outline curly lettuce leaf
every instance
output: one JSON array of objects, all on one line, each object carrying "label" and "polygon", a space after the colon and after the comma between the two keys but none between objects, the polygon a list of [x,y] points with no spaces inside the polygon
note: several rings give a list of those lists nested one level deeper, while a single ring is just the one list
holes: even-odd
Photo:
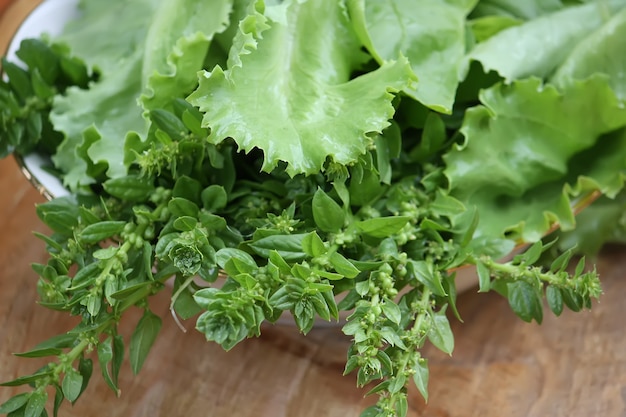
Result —
[{"label": "curly lettuce leaf", "polygon": [[384,130],[393,114],[392,93],[406,87],[414,80],[411,68],[405,59],[387,63],[375,70],[354,78],[353,73],[361,68],[367,57],[361,50],[342,3],[335,0],[306,1],[288,1],[264,9],[258,1],[256,7],[240,24],[241,31],[235,36],[226,70],[218,66],[200,76],[199,88],[187,99],[203,112],[203,126],[212,128],[209,140],[216,144],[231,137],[245,152],[257,148],[264,152],[263,171],[270,171],[281,161],[286,163],[286,170],[290,175],[319,173],[329,158],[340,164],[351,164],[372,144],[370,134]]},{"label": "curly lettuce leaf", "polygon": [[596,73],[602,73],[608,75],[608,81],[619,100],[626,102],[626,7],[610,19],[600,28],[577,45],[567,58],[559,67],[550,81],[558,86],[564,85],[573,79],[584,79]]},{"label": "curly lettuce leaf", "polygon": [[[81,57],[88,67],[100,74],[100,80],[92,84],[88,90],[70,88],[65,96],[56,97],[50,117],[56,129],[64,133],[65,139],[52,159],[57,167],[66,174],[64,178],[65,185],[73,189],[95,181],[90,176],[97,174],[102,168],[94,168],[97,162],[105,160],[111,175],[118,176],[125,172],[123,162],[123,141],[129,131],[140,132],[146,130],[146,124],[136,103],[136,99],[142,91],[141,78],[142,51],[138,46],[144,43],[150,20],[145,17],[153,15],[161,0],[140,0],[132,3],[122,2],[81,1],[81,17],[70,22],[56,41],[67,44],[74,55]],[[101,138],[109,139],[109,148],[102,149],[103,153],[96,158],[95,163],[82,158],[81,154],[85,155],[83,133],[90,130],[90,141],[97,142]]]},{"label": "curly lettuce leaf", "polygon": [[472,12],[472,17],[495,16],[501,16],[516,19],[530,20],[551,12],[561,9],[564,6],[560,0],[481,0]]},{"label": "curly lettuce leaf", "polygon": [[452,0],[442,1],[420,0],[397,0],[381,2],[377,1],[355,0],[349,2],[351,16],[360,39],[372,55],[380,62],[397,59],[400,55],[407,57],[419,81],[414,88],[406,88],[404,92],[433,110],[444,113],[451,113],[459,78],[459,72],[465,53],[465,31],[466,17],[478,0]]},{"label": "curly lettuce leaf", "polygon": [[514,80],[533,76],[545,79],[551,75],[576,47],[582,41],[609,21],[610,17],[626,7],[624,0],[607,0],[600,2],[593,2],[564,8],[551,13],[541,15],[523,24],[502,31],[477,45],[468,55],[468,59],[478,61],[482,64],[486,71],[495,70],[508,82]]},{"label": "curly lettuce leaf", "polygon": [[51,118],[55,128],[65,134],[65,139],[53,159],[57,167],[65,173],[64,183],[72,189],[91,183],[104,172],[111,178],[123,176],[127,171],[127,165],[124,161],[124,141],[130,137],[145,137],[149,124],[143,114],[144,110],[137,101],[143,93],[142,102],[146,108],[164,107],[174,97],[185,97],[197,84],[196,72],[201,69],[212,35],[226,27],[232,0],[211,1],[209,6],[190,0],[163,1],[159,0],[140,0],[132,3],[121,1],[104,2],[91,0],[82,2],[82,16],[71,22],[57,40],[69,45],[73,54],[80,57],[101,76],[88,90],[70,89],[65,96],[56,98]]},{"label": "curly lettuce leaf", "polygon": [[575,225],[570,199],[596,189],[608,194],[614,194],[623,187],[622,173],[626,166],[626,144],[623,136],[606,135],[626,126],[626,108],[616,98],[605,77],[596,76],[586,80],[573,82],[561,92],[551,85],[543,85],[539,79],[520,80],[509,85],[499,84],[479,94],[483,105],[468,110],[461,131],[465,138],[464,144],[445,155],[446,173],[449,180],[452,194],[470,206],[476,206],[482,219],[476,234],[500,237],[507,233],[527,241],[538,240],[557,221],[565,230]]},{"label": "curly lettuce leaf", "polygon": [[[233,5],[231,0],[225,1],[212,1],[209,8],[205,2],[191,1],[166,1],[159,9],[147,34],[147,41],[144,47],[142,83],[148,87],[140,99],[144,109],[168,108],[173,97],[183,98],[195,89],[198,81],[197,72],[202,68],[214,35],[225,31],[229,26]],[[178,36],[161,36],[164,29]],[[179,12],[182,6],[184,13]]]}]

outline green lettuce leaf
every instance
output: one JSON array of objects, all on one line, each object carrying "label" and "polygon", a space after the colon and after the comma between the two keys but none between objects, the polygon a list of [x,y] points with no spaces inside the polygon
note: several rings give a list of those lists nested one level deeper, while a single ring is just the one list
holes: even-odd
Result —
[{"label": "green lettuce leaf", "polygon": [[366,58],[354,33],[342,3],[335,0],[320,0],[307,2],[289,1],[263,9],[258,1],[256,7],[240,24],[241,30],[234,39],[227,70],[218,66],[200,76],[200,87],[187,99],[203,112],[203,126],[212,128],[209,140],[216,144],[231,137],[245,152],[257,148],[264,152],[263,171],[270,171],[281,161],[286,163],[289,175],[319,173],[328,158],[345,165],[354,162],[374,141],[367,135],[384,130],[394,113],[391,93],[403,89],[413,81],[413,74],[406,59],[385,63],[380,68],[352,79],[353,73],[361,68]]},{"label": "green lettuce leaf", "polygon": [[579,44],[609,21],[610,17],[626,7],[622,0],[608,0],[563,8],[552,13],[541,15],[523,24],[502,31],[476,46],[468,55],[468,59],[479,61],[486,71],[495,70],[508,82],[514,80],[533,76],[543,78],[549,77]]},{"label": "green lettuce leaf", "polygon": [[[70,89],[66,96],[56,98],[51,118],[55,128],[65,134],[65,139],[54,158],[55,165],[65,173],[64,183],[72,189],[91,183],[104,172],[108,178],[122,177],[127,171],[123,143],[130,137],[145,137],[148,127],[143,108],[138,104],[139,97],[146,109],[165,107],[173,98],[183,97],[192,91],[197,83],[196,72],[201,69],[212,36],[227,27],[232,0],[210,1],[211,8],[192,0],[163,1],[159,0],[140,0],[135,2],[115,1],[105,2],[93,1],[82,1],[82,13],[80,18],[71,22],[57,40],[68,45],[74,54],[80,57],[101,76],[88,90]],[[101,36],[106,32],[111,36]]]},{"label": "green lettuce leaf", "polygon": [[[173,98],[187,96],[197,85],[198,81],[197,72],[202,68],[214,35],[228,29],[233,4],[231,0],[213,1],[210,8],[203,2],[182,0],[174,1],[168,0],[160,7],[147,34],[143,63],[143,84],[147,86],[146,92],[141,98],[142,105],[146,109],[168,108]],[[163,30],[177,36],[162,36]],[[181,7],[184,13],[180,13]]]},{"label": "green lettuce leaf", "polygon": [[626,101],[626,8],[624,8],[596,31],[579,43],[557,70],[551,81],[558,86],[567,84],[569,80],[586,78],[596,73],[602,73],[608,75],[608,81],[620,101]]},{"label": "green lettuce leaf", "polygon": [[[66,173],[64,183],[72,189],[95,181],[86,174],[89,168],[90,175],[96,175],[103,167],[94,168],[94,163],[83,159],[81,155],[85,156],[91,143],[83,143],[83,132],[90,130],[89,141],[96,144],[103,138],[108,147],[100,146],[94,162],[105,161],[110,176],[119,176],[126,172],[123,162],[123,142],[128,132],[144,132],[147,126],[136,103],[136,99],[143,90],[141,79],[143,53],[139,46],[144,43],[150,20],[145,18],[155,13],[161,0],[139,0],[132,3],[121,1],[102,2],[98,1],[81,1],[81,17],[72,21],[65,27],[64,32],[56,41],[67,44],[75,56],[80,56],[88,66],[101,75],[100,81],[92,84],[88,90],[73,88],[68,90],[66,96],[57,96],[50,117],[55,128],[65,134],[65,138],[53,160],[58,169]],[[125,41],[119,42],[123,33]],[[102,36],[103,32],[111,35]]]},{"label": "green lettuce leaf", "polygon": [[530,20],[551,12],[561,9],[564,6],[560,0],[481,0],[472,12],[472,17],[497,16],[502,16],[517,19]]},{"label": "green lettuce leaf", "polygon": [[477,234],[499,237],[507,232],[514,237],[529,241],[538,240],[557,220],[565,230],[574,226],[571,198],[596,189],[608,194],[614,194],[623,186],[622,173],[626,165],[626,146],[623,135],[605,135],[626,126],[626,109],[616,98],[605,77],[597,76],[585,80],[573,82],[561,92],[551,85],[543,85],[539,79],[518,80],[510,85],[499,84],[482,92],[480,98],[483,105],[468,110],[461,131],[465,138],[465,143],[445,155],[446,172],[453,195],[470,205],[476,206],[483,221],[479,223]]},{"label": "green lettuce leaf", "polygon": [[360,39],[374,57],[380,62],[396,59],[400,56],[406,56],[419,80],[415,88],[408,88],[403,91],[433,110],[444,113],[451,113],[459,78],[459,72],[466,50],[465,27],[467,15],[475,5],[478,0],[450,0],[444,1],[416,0],[371,1],[355,0],[349,2],[351,16]]}]

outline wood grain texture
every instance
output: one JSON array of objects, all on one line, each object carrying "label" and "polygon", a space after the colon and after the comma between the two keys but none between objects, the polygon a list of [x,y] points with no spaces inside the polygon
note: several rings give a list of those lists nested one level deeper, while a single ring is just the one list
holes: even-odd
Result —
[{"label": "wood grain texture", "polygon": [[[459,297],[458,306],[465,323],[451,321],[457,344],[453,356],[446,356],[430,346],[424,350],[431,366],[430,400],[427,406],[414,388],[410,392],[410,417],[502,417],[587,416],[626,417],[626,285],[626,248],[612,248],[603,252],[598,262],[605,294],[590,312],[577,313],[565,312],[559,319],[547,314],[542,326],[524,323],[514,316],[505,300],[495,294],[478,294],[471,291]],[[133,377],[127,361],[122,367],[120,399],[102,382],[97,365],[87,392],[74,407],[65,406],[59,414],[64,417],[141,417],[145,416],[230,417],[298,417],[355,416],[373,400],[362,396],[365,391],[355,388],[355,375],[341,376],[349,341],[338,328],[316,329],[305,337],[289,326],[265,326],[261,338],[246,341],[229,352],[205,341],[193,328],[193,321],[185,322],[189,332],[182,333],[168,314],[168,295],[164,292],[151,301],[153,310],[164,318],[163,330],[140,375]],[[69,330],[77,322],[72,318],[37,306],[36,276],[28,264],[45,260],[44,245],[30,232],[46,230],[35,214],[35,205],[44,201],[22,175],[12,158],[0,161],[0,381],[34,372],[44,361],[13,357],[12,353],[28,349],[46,338]],[[38,0],[0,1],[0,44],[3,48],[21,17],[37,4]],[[139,311],[131,311],[124,322],[122,332],[128,337],[139,317]],[[23,388],[0,388],[1,403]]]}]

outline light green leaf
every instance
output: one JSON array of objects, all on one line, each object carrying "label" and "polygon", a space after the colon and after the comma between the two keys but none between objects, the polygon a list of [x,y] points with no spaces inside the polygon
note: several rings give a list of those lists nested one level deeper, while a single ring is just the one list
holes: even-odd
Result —
[{"label": "light green leaf", "polygon": [[21,408],[25,405],[30,397],[31,393],[29,391],[24,393],[18,394],[10,398],[6,401],[0,405],[0,413],[8,414]]},{"label": "light green leaf", "polygon": [[126,222],[122,221],[103,221],[89,225],[82,230],[80,234],[80,240],[86,243],[91,244],[96,243],[113,236],[121,233],[125,226]]},{"label": "light green leaf", "polygon": [[26,404],[24,412],[24,417],[40,417],[41,413],[44,411],[48,396],[47,391],[41,390],[35,390],[30,396]]},{"label": "light green leaf", "polygon": [[441,296],[445,296],[447,295],[443,287],[441,280],[441,275],[435,274],[432,263],[427,262],[423,260],[416,261],[412,260],[409,260],[407,267],[409,271],[416,279],[427,287],[436,295]]},{"label": "light green leaf", "polygon": [[344,225],[345,219],[345,214],[341,206],[320,188],[319,187],[313,196],[312,203],[312,212],[315,223],[322,231],[333,233],[339,232]]},{"label": "light green leaf", "polygon": [[307,234],[298,234],[296,235],[273,235],[262,238],[248,245],[258,254],[265,257],[269,257],[271,252],[275,250],[283,258],[287,261],[296,261],[305,257],[305,254],[302,248],[302,241]]},{"label": "light green leaf", "polygon": [[353,263],[337,252],[334,252],[330,255],[329,260],[336,272],[344,277],[349,278],[354,278],[361,272]]},{"label": "light green leaf", "polygon": [[212,39],[215,34],[222,32],[228,27],[230,13],[232,9],[232,0],[213,0],[207,3],[194,0],[161,0],[160,6],[153,17],[146,36],[142,65],[142,85],[147,87],[140,100],[145,109],[155,109],[169,106],[173,97],[179,97],[182,92],[191,92],[197,84],[197,71],[203,68],[204,61]]},{"label": "light green leaf", "polygon": [[602,26],[609,16],[617,12],[626,6],[622,0],[609,0],[600,2],[591,2],[581,5],[564,8],[548,14],[543,14],[521,25],[512,27],[501,32],[476,46],[468,55],[469,59],[481,62],[486,71],[495,70],[508,81],[534,76],[544,78],[550,76],[555,69],[560,65],[578,44],[597,29]]},{"label": "light green leaf", "polygon": [[545,14],[561,9],[563,6],[561,0],[526,0],[522,1],[516,0],[481,0],[473,11],[471,16],[485,16],[489,15],[514,17],[526,20],[536,18]]},{"label": "light green leaf", "polygon": [[83,381],[83,377],[80,373],[73,369],[72,369],[65,373],[62,383],[62,389],[64,397],[69,401],[73,402],[77,399],[81,392],[82,388]]},{"label": "light green leaf", "polygon": [[404,92],[429,107],[439,112],[447,113],[451,112],[459,79],[459,72],[465,52],[465,31],[466,17],[478,0],[450,0],[446,1],[414,0],[370,1],[356,0],[348,2],[351,15],[360,39],[374,57],[380,62],[395,60],[400,56],[406,56],[419,80],[415,87],[404,88]]},{"label": "light green leaf", "polygon": [[451,354],[454,348],[454,337],[451,330],[449,322],[445,314],[445,310],[432,314],[431,319],[432,320],[431,325],[427,333],[427,337],[433,345],[445,353]]},{"label": "light green leaf", "polygon": [[416,386],[423,397],[425,401],[428,401],[428,385],[429,375],[428,360],[421,358],[417,362],[414,368],[415,372],[413,375],[413,379]]},{"label": "light green leaf", "polygon": [[491,285],[491,281],[490,272],[486,265],[482,262],[476,262],[476,269],[479,280],[479,292],[489,292]]},{"label": "light green leaf", "polygon": [[476,234],[502,238],[504,231],[509,230],[512,238],[518,237],[527,241],[537,241],[557,220],[565,230],[574,227],[571,198],[582,195],[595,189],[613,195],[623,186],[622,170],[626,167],[626,151],[623,130],[610,135],[603,135],[626,125],[626,110],[617,100],[604,77],[593,77],[584,81],[577,81],[561,92],[551,85],[543,86],[538,79],[530,79],[507,85],[499,84],[482,92],[480,98],[484,105],[473,108],[468,111],[461,131],[466,139],[464,145],[449,152],[444,158],[447,166],[445,171],[452,189],[451,194],[469,206],[476,206],[481,219],[490,219],[479,223]]},{"label": "light green leaf", "polygon": [[138,374],[160,330],[162,322],[160,318],[148,310],[146,310],[131,337],[130,348],[130,361],[132,370],[134,374]]},{"label": "light green leaf", "polygon": [[382,305],[382,310],[386,317],[392,322],[397,325],[399,325],[402,318],[401,310],[398,305],[391,300],[386,299]]},{"label": "light green leaf", "polygon": [[558,85],[566,85],[573,79],[584,79],[596,73],[608,74],[608,81],[619,100],[626,101],[626,56],[624,52],[626,48],[626,7],[593,33],[579,43],[572,51],[565,61],[561,64],[552,78],[552,82]]},{"label": "light green leaf", "polygon": [[326,253],[327,249],[324,243],[317,233],[314,231],[308,234],[303,238],[302,243],[302,247],[304,252],[308,255],[312,257],[317,257],[322,255]]},{"label": "light green leaf", "polygon": [[242,21],[231,52],[227,70],[218,67],[200,76],[200,86],[188,99],[204,113],[203,125],[211,128],[210,140],[215,144],[232,137],[240,148],[248,152],[257,147],[264,152],[263,171],[271,171],[280,160],[287,163],[287,172],[292,176],[299,173],[311,174],[319,173],[328,157],[340,164],[355,162],[372,141],[367,134],[383,131],[394,112],[391,102],[394,92],[401,90],[412,82],[412,73],[407,61],[400,58],[364,75],[351,79],[352,74],[363,62],[364,58],[341,3],[334,0],[307,1],[288,1],[276,6],[266,6],[266,15],[255,12]]},{"label": "light green leaf", "polygon": [[388,217],[380,217],[364,220],[356,223],[358,230],[362,233],[369,236],[380,238],[386,238],[400,231],[409,221],[409,217],[405,216],[390,216]]},{"label": "light green leaf", "polygon": [[125,175],[130,161],[126,159],[124,141],[133,136],[146,137],[148,124],[137,101],[143,92],[142,102],[148,108],[162,108],[174,98],[182,98],[194,89],[197,82],[196,72],[201,69],[210,39],[216,31],[225,30],[231,2],[224,0],[201,4],[192,0],[142,0],[130,2],[115,0],[106,2],[84,0],[80,17],[69,24],[58,40],[67,44],[73,53],[82,58],[88,66],[100,74],[99,79],[86,90],[71,87],[66,95],[55,99],[51,119],[56,129],[64,133],[66,137],[54,159],[55,165],[67,174],[63,181],[73,189],[92,182],[86,174],[95,175],[105,170],[108,176],[113,178]]}]

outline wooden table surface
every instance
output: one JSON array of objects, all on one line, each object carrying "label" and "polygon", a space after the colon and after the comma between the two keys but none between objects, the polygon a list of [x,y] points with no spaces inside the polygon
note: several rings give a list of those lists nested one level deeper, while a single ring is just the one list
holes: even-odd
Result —
[{"label": "wooden table surface", "polygon": [[[605,293],[591,311],[580,313],[565,312],[559,319],[548,313],[542,326],[525,323],[515,317],[505,300],[495,294],[479,294],[471,291],[460,296],[457,304],[465,323],[452,322],[457,347],[451,358],[428,346],[423,353],[431,361],[430,402],[425,405],[415,388],[410,390],[410,416],[437,417],[449,416],[514,417],[519,416],[626,417],[626,304],[622,297],[626,292],[626,248],[611,248],[603,252],[597,262]],[[182,332],[168,314],[168,294],[163,293],[153,299],[153,310],[164,318],[163,329],[140,375],[132,377],[128,363],[124,364],[121,377],[122,394],[118,399],[101,380],[97,366],[87,392],[74,407],[65,406],[59,415],[66,417],[114,416],[135,417],[143,416],[282,417],[355,416],[374,399],[363,397],[364,391],[355,388],[355,375],[341,376],[349,341],[338,328],[316,329],[305,337],[290,326],[266,326],[260,338],[246,341],[229,352],[207,342],[196,331]],[[45,201],[22,175],[13,159],[0,160],[0,381],[34,372],[44,362],[14,357],[11,352],[25,351],[41,340],[68,330],[75,324],[73,319],[37,306],[36,277],[28,265],[46,260],[43,243],[34,237],[31,231],[47,231],[35,214],[35,204]],[[13,2],[0,0],[0,46],[5,44],[9,29],[20,23],[15,19],[38,2],[34,0]],[[140,313],[134,310],[123,327],[128,336]],[[0,388],[0,403],[18,392],[21,388]],[[191,320],[186,326],[193,329]]]}]

